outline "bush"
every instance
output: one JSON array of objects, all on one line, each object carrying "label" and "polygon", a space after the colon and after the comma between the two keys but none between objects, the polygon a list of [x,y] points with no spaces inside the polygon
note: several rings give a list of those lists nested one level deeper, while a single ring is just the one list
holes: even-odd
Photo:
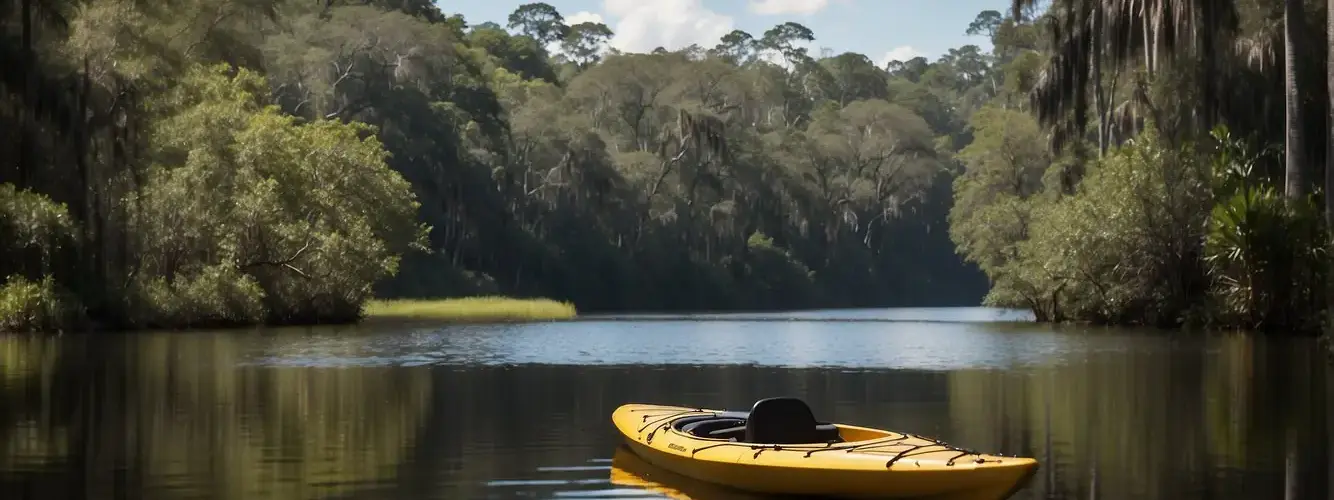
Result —
[{"label": "bush", "polygon": [[1204,224],[1210,202],[1207,167],[1192,147],[1170,148],[1150,130],[1112,152],[1092,167],[1074,194],[1034,209],[1029,239],[1019,244],[1019,258],[1012,273],[1030,291],[1029,295],[1052,320],[1073,319],[1101,323],[1171,325],[1182,325],[1189,311],[1197,307],[1206,285],[1201,262]]},{"label": "bush", "polygon": [[1213,190],[1216,202],[1209,215],[1206,258],[1213,284],[1212,295],[1217,304],[1211,321],[1253,329],[1300,331],[1314,331],[1320,328],[1324,279],[1328,266],[1325,254],[1325,231],[1319,206],[1314,197],[1290,201],[1272,184],[1256,179],[1255,171],[1261,155],[1251,154],[1222,127],[1213,132],[1220,146],[1214,158]]},{"label": "bush", "polygon": [[28,332],[61,331],[81,326],[83,317],[82,312],[72,297],[58,289],[51,277],[46,277],[39,281],[31,281],[21,276],[14,275],[8,278],[4,285],[0,285],[0,332]]}]

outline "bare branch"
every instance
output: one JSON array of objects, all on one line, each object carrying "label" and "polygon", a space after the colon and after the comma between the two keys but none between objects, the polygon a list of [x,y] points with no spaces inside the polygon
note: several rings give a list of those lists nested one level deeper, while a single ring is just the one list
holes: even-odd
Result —
[{"label": "bare branch", "polygon": [[260,266],[273,266],[286,268],[296,273],[306,279],[311,279],[308,274],[292,265],[301,255],[311,247],[314,241],[313,238],[308,240],[303,246],[286,259],[278,260],[277,261],[271,260],[254,261],[238,266],[242,269],[247,269]]}]

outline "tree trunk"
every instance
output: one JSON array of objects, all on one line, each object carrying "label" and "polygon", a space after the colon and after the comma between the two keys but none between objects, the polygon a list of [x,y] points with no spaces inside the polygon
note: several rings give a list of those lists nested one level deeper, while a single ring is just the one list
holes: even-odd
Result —
[{"label": "tree trunk", "polygon": [[32,9],[34,0],[23,0],[21,4],[21,41],[22,61],[19,70],[24,72],[25,78],[23,91],[24,101],[18,112],[20,128],[18,136],[19,146],[17,168],[18,166],[16,187],[21,189],[31,187],[30,182],[34,159],[35,146],[33,142],[37,135],[37,118],[35,110],[39,108],[36,97],[36,77],[37,73],[36,54],[33,48],[34,28],[34,21]]},{"label": "tree trunk", "polygon": [[1327,109],[1326,152],[1326,166],[1324,184],[1325,195],[1324,200],[1324,212],[1327,228],[1334,229],[1334,195],[1330,195],[1334,192],[1334,0],[1327,0],[1327,45],[1330,50],[1327,51],[1327,82],[1329,105]]},{"label": "tree trunk", "polygon": [[[1334,248],[1334,0],[1328,0],[1327,5],[1327,72],[1327,84],[1329,105],[1327,109],[1326,150],[1326,162],[1324,184],[1324,212],[1327,234],[1331,235],[1330,245]],[[1327,273],[1326,282],[1326,296],[1327,314],[1334,320],[1334,273]]]},{"label": "tree trunk", "polygon": [[1106,108],[1110,105],[1105,98],[1101,69],[1102,47],[1100,43],[1103,35],[1103,17],[1101,9],[1094,9],[1093,15],[1093,45],[1090,49],[1092,60],[1092,78],[1096,113],[1098,114],[1097,125],[1098,125],[1097,138],[1100,158],[1104,157],[1108,148],[1107,140],[1108,120],[1108,112]]},{"label": "tree trunk", "polygon": [[1303,17],[1301,0],[1285,0],[1284,19],[1284,38],[1285,48],[1284,57],[1285,71],[1284,78],[1286,114],[1286,122],[1285,126],[1286,142],[1285,194],[1291,202],[1297,200],[1309,192],[1309,183],[1305,177],[1305,157],[1298,83],[1298,57],[1296,53],[1298,30],[1298,24]]}]

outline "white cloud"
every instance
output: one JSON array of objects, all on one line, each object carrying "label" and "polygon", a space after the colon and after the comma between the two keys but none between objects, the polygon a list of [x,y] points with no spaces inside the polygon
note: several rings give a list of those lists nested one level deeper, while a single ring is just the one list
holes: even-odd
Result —
[{"label": "white cloud", "polygon": [[925,54],[915,49],[911,46],[900,46],[889,51],[882,56],[878,62],[881,67],[886,66],[889,62],[896,61],[907,61],[916,57],[925,56]]},{"label": "white cloud", "polygon": [[829,0],[749,0],[748,9],[753,13],[764,15],[810,15],[825,9],[830,4]]},{"label": "white cloud", "polygon": [[586,11],[581,11],[564,18],[566,25],[573,26],[585,22],[604,23],[603,17],[599,14]]},{"label": "white cloud", "polygon": [[616,20],[607,23],[615,34],[609,45],[625,52],[648,52],[660,46],[671,51],[695,44],[708,48],[714,47],[722,36],[733,30],[733,18],[705,8],[700,0],[604,0],[604,18]]}]

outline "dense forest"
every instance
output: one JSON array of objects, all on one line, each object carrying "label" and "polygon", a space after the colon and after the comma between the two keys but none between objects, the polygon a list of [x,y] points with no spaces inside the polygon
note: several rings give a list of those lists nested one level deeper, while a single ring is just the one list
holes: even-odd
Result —
[{"label": "dense forest", "polygon": [[[1334,179],[1334,169],[1323,168],[1331,142],[1329,85],[1334,84],[1334,65],[1326,64],[1334,31],[1325,2],[1292,0],[1166,1],[1153,2],[1056,0],[1033,23],[1041,33],[1036,47],[998,65],[1006,85],[1018,87],[1026,97],[1018,101],[995,100],[969,118],[975,140],[959,153],[969,169],[956,180],[950,230],[962,253],[986,272],[992,283],[987,303],[1031,308],[1040,320],[1167,326],[1207,326],[1289,332],[1320,332],[1326,308],[1328,223],[1334,216],[1334,198],[1322,195]],[[1038,1],[1016,0],[1005,22],[1023,21]]]},{"label": "dense forest", "polygon": [[589,23],[567,26],[555,8],[539,3],[519,6],[505,23],[469,24],[426,1],[322,2],[192,0],[166,3],[4,1],[6,67],[4,121],[11,133],[0,148],[4,159],[4,263],[4,328],[51,328],[84,319],[116,328],[354,320],[367,297],[423,297],[489,293],[569,299],[582,310],[756,309],[867,305],[976,303],[985,292],[985,276],[953,252],[946,221],[962,127],[953,105],[975,86],[988,58],[973,46],[930,68],[906,69],[895,79],[859,53],[817,58],[801,47],[815,36],[800,24],[781,24],[758,37],[736,31],[712,47],[638,54],[607,53],[608,27]]},{"label": "dense forest", "polygon": [[973,45],[881,67],[860,53],[810,52],[817,34],[792,21],[755,34],[735,30],[711,45],[624,54],[608,47],[612,29],[598,22],[569,25],[553,6],[522,4],[505,21],[474,24],[425,0],[170,0],[0,0],[1,123],[9,133],[0,142],[0,330],[354,321],[369,297],[430,297],[496,293],[572,300],[581,310],[708,310],[977,303],[1028,308],[1041,320],[1177,326],[1191,324],[1314,332],[1325,309],[1324,163],[1330,134],[1325,4],[1316,1],[1064,0],[983,12],[962,31],[991,41],[990,52]]}]

